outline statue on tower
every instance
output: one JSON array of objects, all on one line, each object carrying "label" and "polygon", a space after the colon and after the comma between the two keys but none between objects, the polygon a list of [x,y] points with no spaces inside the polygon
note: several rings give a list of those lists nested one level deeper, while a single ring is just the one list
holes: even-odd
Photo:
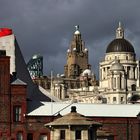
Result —
[{"label": "statue on tower", "polygon": [[78,29],[79,31],[79,25],[77,25],[75,27],[77,32]]},{"label": "statue on tower", "polygon": [[76,30],[74,34],[76,35],[80,34],[79,27],[79,25],[76,25],[75,28]]}]

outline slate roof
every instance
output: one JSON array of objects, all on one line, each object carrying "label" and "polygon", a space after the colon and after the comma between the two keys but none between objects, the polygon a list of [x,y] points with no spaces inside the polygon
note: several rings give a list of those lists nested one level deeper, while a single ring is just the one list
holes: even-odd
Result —
[{"label": "slate roof", "polygon": [[28,87],[27,85],[27,98],[31,100],[40,101],[46,101],[48,102],[52,100],[41,92],[36,84],[34,84],[30,76],[29,72],[27,68],[27,66],[25,62],[24,58],[21,52],[20,48],[16,39],[15,40],[15,55],[16,57],[15,62],[16,68],[17,78],[18,78],[26,83],[27,83]]},{"label": "slate roof", "polygon": [[12,85],[28,85],[26,83],[19,79],[17,79],[10,84]]}]

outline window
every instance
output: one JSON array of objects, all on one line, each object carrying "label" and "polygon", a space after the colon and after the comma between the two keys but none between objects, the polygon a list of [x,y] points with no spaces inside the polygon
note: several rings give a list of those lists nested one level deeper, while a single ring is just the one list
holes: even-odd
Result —
[{"label": "window", "polygon": [[65,140],[65,130],[60,130],[60,140]]},{"label": "window", "polygon": [[40,138],[39,140],[47,140],[47,135],[46,134],[42,134],[41,133]]},{"label": "window", "polygon": [[27,140],[33,140],[33,134],[32,133],[28,133],[27,136]]},{"label": "window", "polygon": [[131,89],[132,91],[136,91],[136,85],[134,83],[132,86],[131,84]]},{"label": "window", "polygon": [[113,97],[113,102],[116,102],[116,97]]},{"label": "window", "polygon": [[121,99],[121,103],[123,103],[124,98],[122,96]]},{"label": "window", "polygon": [[114,89],[116,89],[116,78],[115,76],[113,80],[114,84],[113,82],[114,86]]},{"label": "window", "polygon": [[107,72],[109,72],[110,68],[111,67],[107,67]]},{"label": "window", "polygon": [[130,78],[130,66],[128,66],[127,69],[127,78]]},{"label": "window", "polygon": [[21,120],[21,106],[14,106],[13,109],[13,120],[16,122],[20,122]]},{"label": "window", "polygon": [[17,140],[23,140],[23,133],[22,132],[18,132],[16,136]]},{"label": "window", "polygon": [[76,130],[75,135],[75,140],[81,140],[81,131],[80,130]]}]

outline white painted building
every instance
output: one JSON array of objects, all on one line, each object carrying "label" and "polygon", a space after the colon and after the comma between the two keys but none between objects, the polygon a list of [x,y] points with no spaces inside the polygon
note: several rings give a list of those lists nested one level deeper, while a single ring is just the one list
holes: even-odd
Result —
[{"label": "white painted building", "polygon": [[10,73],[13,74],[11,73],[16,71],[15,58],[15,38],[14,34],[11,33],[10,35],[5,35],[1,37],[0,38],[0,50],[5,50],[6,51],[6,55],[9,56],[10,56]]},{"label": "white painted building", "polygon": [[99,91],[106,97],[107,103],[116,104],[122,104],[127,103],[130,97],[132,97],[133,94],[139,94],[140,80],[139,60],[136,59],[136,56],[135,51],[131,43],[124,38],[124,30],[120,23],[119,22],[119,26],[116,31],[116,37],[107,47],[105,56],[104,60],[100,62],[99,71],[100,76],[99,85]]}]

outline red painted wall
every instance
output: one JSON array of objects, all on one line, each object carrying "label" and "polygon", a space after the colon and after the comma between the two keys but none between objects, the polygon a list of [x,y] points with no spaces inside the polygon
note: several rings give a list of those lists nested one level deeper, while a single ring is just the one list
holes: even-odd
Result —
[{"label": "red painted wall", "polygon": [[6,28],[0,28],[0,37],[7,36],[12,34],[12,29]]}]

